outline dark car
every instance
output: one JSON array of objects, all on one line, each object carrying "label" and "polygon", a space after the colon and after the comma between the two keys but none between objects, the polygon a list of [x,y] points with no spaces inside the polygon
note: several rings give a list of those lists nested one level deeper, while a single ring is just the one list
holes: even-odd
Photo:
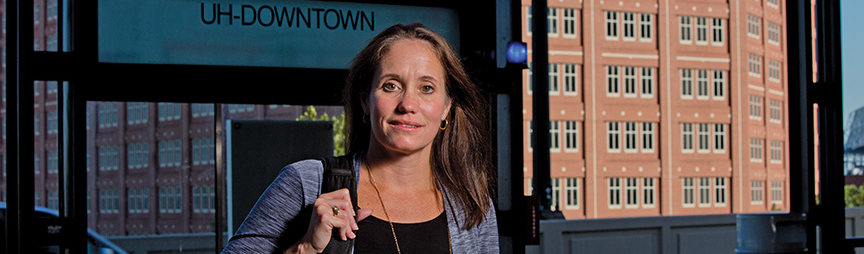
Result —
[{"label": "dark car", "polygon": [[[59,215],[58,211],[43,207],[36,206],[34,209],[37,226],[36,234],[40,240],[37,244],[35,253],[60,253],[59,248],[59,234],[62,227],[59,222]],[[88,228],[87,231],[88,236],[87,253],[98,254],[128,254],[128,253],[96,232]],[[6,229],[6,216],[7,204],[4,202],[0,202],[0,229]],[[0,250],[5,250],[6,244],[5,239],[5,230],[0,230],[0,235],[4,236],[1,240],[0,245]]]}]

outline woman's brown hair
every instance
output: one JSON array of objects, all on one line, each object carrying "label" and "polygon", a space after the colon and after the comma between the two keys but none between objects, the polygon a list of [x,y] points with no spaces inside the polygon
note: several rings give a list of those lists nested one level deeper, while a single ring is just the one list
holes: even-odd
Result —
[{"label": "woman's brown hair", "polygon": [[490,181],[491,167],[487,127],[487,106],[478,86],[470,80],[458,56],[447,41],[439,34],[421,24],[417,24],[395,25],[388,28],[375,37],[354,59],[350,67],[343,93],[346,114],[347,154],[361,153],[367,149],[370,141],[371,126],[363,121],[364,113],[362,105],[370,94],[375,71],[384,55],[395,41],[406,39],[417,39],[428,42],[440,61],[446,73],[446,92],[452,103],[451,109],[447,118],[448,127],[437,135],[432,145],[431,163],[436,183],[448,192],[448,196],[464,209],[465,224],[461,227],[467,230],[478,225],[484,220],[486,211],[491,208]]}]

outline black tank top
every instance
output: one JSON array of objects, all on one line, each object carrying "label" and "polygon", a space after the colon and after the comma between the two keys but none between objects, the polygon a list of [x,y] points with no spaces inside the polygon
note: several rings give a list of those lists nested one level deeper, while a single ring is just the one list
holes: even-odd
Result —
[{"label": "black tank top", "polygon": [[[429,221],[418,223],[405,224],[399,223],[392,223],[399,242],[399,246],[402,254],[415,253],[440,253],[447,254],[450,250],[450,244],[449,233],[446,214],[443,211],[439,216]],[[356,233],[354,248],[354,254],[377,253],[388,254],[397,252],[396,246],[390,226],[388,222],[373,216],[370,216],[358,223],[359,230]]]}]

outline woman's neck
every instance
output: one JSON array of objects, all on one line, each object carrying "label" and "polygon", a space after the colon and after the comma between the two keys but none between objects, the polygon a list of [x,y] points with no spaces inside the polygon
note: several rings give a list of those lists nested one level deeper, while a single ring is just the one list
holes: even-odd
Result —
[{"label": "woman's neck", "polygon": [[370,145],[370,149],[367,152],[364,159],[367,170],[373,174],[376,181],[381,185],[404,190],[423,190],[434,189],[434,184],[430,161],[430,153],[429,149],[409,154],[399,153],[376,147]]}]

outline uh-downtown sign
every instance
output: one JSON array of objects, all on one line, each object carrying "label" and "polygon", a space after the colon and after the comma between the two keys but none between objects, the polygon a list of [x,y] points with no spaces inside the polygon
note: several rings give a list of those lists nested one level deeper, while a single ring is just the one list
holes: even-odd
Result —
[{"label": "uh-downtown sign", "polygon": [[459,37],[459,24],[457,11],[442,8],[321,1],[279,1],[257,0],[241,1],[141,0],[99,0],[98,19],[99,62],[112,63],[180,64],[344,69],[348,67],[352,58],[376,35],[391,25],[420,22],[442,34],[458,51]]}]

